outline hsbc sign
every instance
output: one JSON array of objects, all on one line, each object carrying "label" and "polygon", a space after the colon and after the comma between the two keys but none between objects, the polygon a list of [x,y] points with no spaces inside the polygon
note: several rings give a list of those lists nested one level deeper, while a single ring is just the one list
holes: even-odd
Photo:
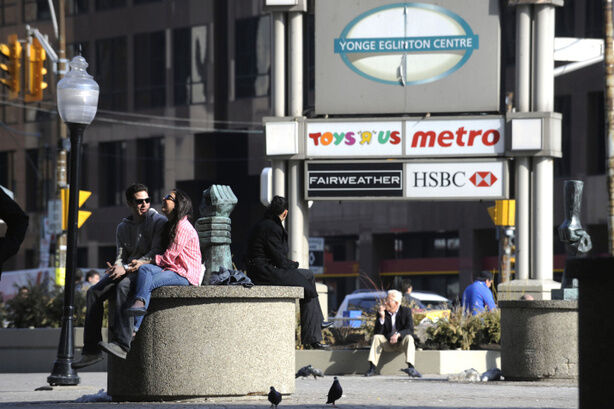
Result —
[{"label": "hsbc sign", "polygon": [[452,162],[405,162],[405,194],[408,199],[451,199],[455,200],[472,199],[482,199],[491,200],[504,198],[508,195],[507,176],[508,169],[506,160],[499,160],[495,161],[466,161]]}]

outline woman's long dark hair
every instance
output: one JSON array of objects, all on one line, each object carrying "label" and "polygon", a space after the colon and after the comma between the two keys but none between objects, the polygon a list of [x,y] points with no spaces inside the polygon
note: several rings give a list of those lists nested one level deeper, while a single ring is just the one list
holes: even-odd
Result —
[{"label": "woman's long dark hair", "polygon": [[177,226],[180,220],[187,216],[190,221],[192,214],[192,202],[185,192],[174,188],[171,192],[175,194],[175,207],[168,217],[168,221],[165,225],[162,235],[164,242],[164,249],[168,248],[173,242],[176,236]]}]

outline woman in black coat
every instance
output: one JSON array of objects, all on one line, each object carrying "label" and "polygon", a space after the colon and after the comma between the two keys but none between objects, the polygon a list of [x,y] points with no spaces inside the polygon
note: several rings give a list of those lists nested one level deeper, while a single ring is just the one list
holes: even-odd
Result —
[{"label": "woman in black coat", "polygon": [[288,235],[282,223],[286,218],[288,213],[288,200],[279,196],[275,196],[268,207],[263,218],[253,228],[249,236],[247,258],[247,274],[255,284],[266,285],[299,286],[304,288],[304,298],[300,301],[301,323],[301,340],[303,344],[312,348],[319,349],[327,347],[320,342],[322,338],[321,331],[323,323],[323,317],[317,294],[314,275],[310,270],[298,268],[300,264],[287,258],[288,250]]}]

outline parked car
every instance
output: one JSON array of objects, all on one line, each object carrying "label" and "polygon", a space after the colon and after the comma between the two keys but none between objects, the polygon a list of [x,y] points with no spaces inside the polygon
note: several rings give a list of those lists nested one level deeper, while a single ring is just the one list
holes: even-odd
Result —
[{"label": "parked car", "polygon": [[[385,291],[367,291],[357,290],[351,294],[346,295],[339,307],[335,317],[334,327],[360,327],[363,320],[355,319],[343,319],[346,318],[359,318],[365,313],[375,313],[379,301],[383,302],[387,294]],[[448,315],[452,304],[450,300],[437,294],[428,292],[413,291],[411,294],[415,302],[413,309],[414,313],[421,312],[427,317],[433,319]]]}]

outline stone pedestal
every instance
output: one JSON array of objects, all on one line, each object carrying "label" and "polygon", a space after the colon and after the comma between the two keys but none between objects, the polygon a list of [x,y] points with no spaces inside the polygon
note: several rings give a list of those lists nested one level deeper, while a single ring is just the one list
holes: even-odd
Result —
[{"label": "stone pedestal", "polygon": [[552,280],[539,280],[529,279],[527,280],[514,280],[503,283],[501,283],[497,286],[498,298],[499,301],[514,300],[519,300],[524,295],[528,295],[532,296],[534,300],[551,300],[552,289],[561,289],[561,284]]},{"label": "stone pedestal", "polygon": [[108,394],[116,401],[150,401],[222,396],[243,396],[251,394],[267,394],[271,385],[284,394],[293,393],[295,389],[294,377],[295,365],[295,302],[304,295],[301,287],[255,286],[251,288],[235,286],[184,287],[162,287],[153,291],[150,307],[125,361],[109,355],[108,374]]},{"label": "stone pedestal", "polygon": [[501,301],[499,305],[501,312],[501,364],[504,377],[509,380],[569,379],[578,378],[578,310],[576,301],[562,300],[541,301]]}]

